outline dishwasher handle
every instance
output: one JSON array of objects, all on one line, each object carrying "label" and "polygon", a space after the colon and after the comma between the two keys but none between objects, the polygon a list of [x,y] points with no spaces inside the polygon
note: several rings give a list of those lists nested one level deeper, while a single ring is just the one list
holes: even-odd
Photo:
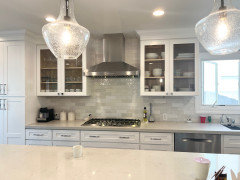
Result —
[{"label": "dishwasher handle", "polygon": [[212,143],[212,140],[208,139],[204,139],[190,138],[182,138],[182,142],[197,142],[208,143]]}]

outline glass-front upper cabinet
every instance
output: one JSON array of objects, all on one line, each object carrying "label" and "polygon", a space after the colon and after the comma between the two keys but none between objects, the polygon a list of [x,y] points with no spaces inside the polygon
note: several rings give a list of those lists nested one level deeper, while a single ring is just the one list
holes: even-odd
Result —
[{"label": "glass-front upper cabinet", "polygon": [[58,62],[56,57],[52,54],[50,50],[44,47],[42,47],[42,48],[38,50],[38,70],[37,68],[38,74],[38,91],[42,94],[57,95],[58,89]]},{"label": "glass-front upper cabinet", "polygon": [[85,56],[85,51],[81,56],[76,59],[73,60],[71,59],[64,60],[64,93],[67,95],[80,95],[83,93],[85,93],[86,89],[85,85],[86,83],[86,78],[87,77],[83,76],[83,70],[85,67],[85,63],[87,62],[83,60],[86,55]]},{"label": "glass-front upper cabinet", "polygon": [[74,60],[70,59],[69,60],[57,59],[52,53],[45,45],[37,46],[37,71],[38,75],[37,79],[37,92],[38,96],[83,96],[87,95],[86,88],[86,77],[82,75],[86,65],[86,52],[84,51],[82,55],[77,59]]},{"label": "glass-front upper cabinet", "polygon": [[171,68],[171,78],[170,83],[171,81],[170,89],[171,87],[171,93],[173,93],[173,95],[196,95],[197,93],[198,85],[197,81],[199,77],[198,74],[198,70],[199,66],[198,61],[198,43],[193,39],[185,39],[181,40],[172,40],[170,43],[170,50]]},{"label": "glass-front upper cabinet", "polygon": [[169,58],[168,53],[169,55],[169,51],[168,46],[169,48],[168,42],[164,41],[144,41],[141,45],[141,54],[142,52],[141,59],[141,95],[165,95],[168,90],[168,80],[169,68],[168,70],[169,64]]}]

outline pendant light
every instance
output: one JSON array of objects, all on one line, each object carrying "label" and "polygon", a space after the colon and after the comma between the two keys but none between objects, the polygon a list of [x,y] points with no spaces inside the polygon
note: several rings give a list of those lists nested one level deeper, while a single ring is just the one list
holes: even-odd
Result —
[{"label": "pendant light", "polygon": [[57,58],[70,59],[75,59],[79,57],[85,49],[89,39],[90,35],[89,31],[85,28],[79,25],[76,20],[74,14],[74,9],[73,0],[61,0],[60,9],[60,13],[56,21],[54,22],[49,23],[43,26],[42,31],[43,36],[46,43],[48,47],[51,51]]},{"label": "pendant light", "polygon": [[228,54],[236,52],[240,49],[240,11],[231,5],[231,0],[214,0],[214,7],[211,13],[206,17],[202,19],[196,24],[195,29],[196,35],[198,39],[203,46],[210,54],[217,55],[221,55]]}]

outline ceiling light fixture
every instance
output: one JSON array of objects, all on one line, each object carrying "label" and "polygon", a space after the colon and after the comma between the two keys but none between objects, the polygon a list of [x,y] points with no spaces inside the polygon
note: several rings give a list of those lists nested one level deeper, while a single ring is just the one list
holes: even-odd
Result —
[{"label": "ceiling light fixture", "polygon": [[44,19],[48,22],[55,22],[57,20],[55,18],[51,16],[48,16]]},{"label": "ceiling light fixture", "polygon": [[159,10],[155,10],[153,13],[154,16],[160,16],[164,15],[165,12],[163,10],[157,9]]},{"label": "ceiling light fixture", "polygon": [[75,59],[79,57],[85,49],[87,44],[89,40],[90,34],[88,30],[84,27],[79,25],[76,20],[74,14],[74,9],[73,0],[61,0],[60,11],[59,15],[56,21],[54,22],[49,23],[43,26],[42,31],[43,36],[45,41],[47,45],[51,51],[57,58],[66,59]]},{"label": "ceiling light fixture", "polygon": [[198,39],[203,46],[210,54],[217,55],[223,55],[232,53],[237,52],[240,48],[240,10],[236,9],[231,3],[231,0],[214,0],[214,6],[212,12],[206,17],[202,19],[196,24],[195,29],[196,35]]}]

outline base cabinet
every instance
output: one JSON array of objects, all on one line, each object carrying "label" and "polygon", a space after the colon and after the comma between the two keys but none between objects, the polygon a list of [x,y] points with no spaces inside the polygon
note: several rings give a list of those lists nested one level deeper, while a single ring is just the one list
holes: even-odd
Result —
[{"label": "base cabinet", "polygon": [[52,146],[52,141],[37,140],[26,140],[26,145],[30,145],[41,146]]},{"label": "base cabinet", "polygon": [[226,154],[240,154],[240,136],[236,135],[224,135],[223,140],[223,153]]},{"label": "base cabinet", "polygon": [[169,151],[174,151],[174,137],[173,133],[155,133],[133,132],[106,131],[90,131],[68,130],[55,130],[33,129],[26,129],[26,145],[33,145],[56,146],[66,146],[71,147],[75,145],[80,145],[80,143],[83,147],[94,148],[110,148],[123,149],[148,150]]},{"label": "base cabinet", "polygon": [[84,147],[93,148],[109,148],[124,149],[133,149],[138,150],[139,148],[139,144],[122,143],[115,143],[99,142],[82,142],[82,146]]}]

